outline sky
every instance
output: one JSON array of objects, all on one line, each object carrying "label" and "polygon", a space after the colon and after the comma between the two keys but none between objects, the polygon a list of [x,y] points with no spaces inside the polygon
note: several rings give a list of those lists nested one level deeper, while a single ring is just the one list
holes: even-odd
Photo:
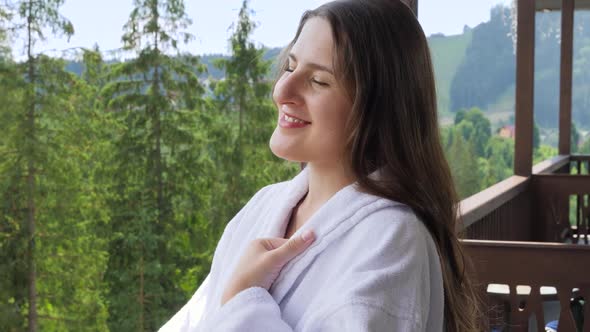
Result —
[{"label": "sky", "polygon": [[[121,42],[122,28],[128,18],[132,8],[133,0],[66,0],[60,12],[74,24],[75,33],[68,42],[65,37],[52,37],[47,33],[48,39],[39,45],[39,50],[45,53],[63,55],[65,50],[81,47],[89,48],[96,44],[104,51],[116,50],[122,46]],[[183,48],[193,54],[229,53],[228,40],[231,33],[229,27],[237,18],[242,0],[185,0],[188,16],[194,21],[187,31],[195,35],[195,40]],[[427,36],[436,33],[451,35],[461,33],[465,25],[472,27],[489,19],[490,8],[499,3],[508,4],[511,0],[419,0],[419,20]],[[328,1],[322,0],[250,0],[250,8],[254,10],[253,19],[258,25],[251,38],[258,44],[273,47],[281,47],[287,44],[294,35],[299,19],[306,9],[312,9]],[[13,49],[16,57],[22,56],[22,42],[16,39]]]}]

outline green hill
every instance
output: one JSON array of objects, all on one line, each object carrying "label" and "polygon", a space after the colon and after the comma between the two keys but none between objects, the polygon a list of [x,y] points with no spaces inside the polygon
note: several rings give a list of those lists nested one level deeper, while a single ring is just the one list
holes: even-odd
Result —
[{"label": "green hill", "polygon": [[450,86],[458,67],[462,62],[464,58],[466,50],[471,41],[472,35],[471,30],[466,30],[463,34],[450,36],[434,35],[428,38],[429,46],[431,51],[435,73],[435,78],[437,90],[438,106],[439,113],[443,118],[450,115]]}]

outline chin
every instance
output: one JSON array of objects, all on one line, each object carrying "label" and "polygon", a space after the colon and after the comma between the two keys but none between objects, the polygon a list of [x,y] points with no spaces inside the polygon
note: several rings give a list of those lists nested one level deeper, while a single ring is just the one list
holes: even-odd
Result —
[{"label": "chin", "polygon": [[289,151],[291,149],[284,148],[284,146],[278,145],[274,145],[272,141],[272,139],[269,145],[270,145],[270,149],[273,154],[277,157],[288,161],[295,162],[301,162],[300,158],[297,158],[294,154]]},{"label": "chin", "polygon": [[304,158],[302,158],[300,149],[297,149],[297,146],[291,142],[285,142],[285,137],[279,137],[282,135],[278,131],[278,127],[273,133],[270,139],[269,144],[270,149],[275,156],[282,159],[293,162],[305,162]]}]

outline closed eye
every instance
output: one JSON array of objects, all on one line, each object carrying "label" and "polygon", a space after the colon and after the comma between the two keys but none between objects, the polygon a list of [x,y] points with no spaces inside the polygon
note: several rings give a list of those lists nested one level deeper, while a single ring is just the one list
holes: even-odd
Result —
[{"label": "closed eye", "polygon": [[317,79],[312,79],[312,82],[321,86],[327,86],[325,87],[329,86],[329,84],[321,81],[315,80]]}]

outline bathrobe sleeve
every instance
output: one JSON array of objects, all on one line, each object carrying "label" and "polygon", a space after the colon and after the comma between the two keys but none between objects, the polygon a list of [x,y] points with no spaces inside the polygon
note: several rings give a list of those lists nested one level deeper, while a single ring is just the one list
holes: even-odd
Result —
[{"label": "bathrobe sleeve", "polygon": [[281,309],[266,289],[258,287],[251,287],[239,293],[222,306],[212,317],[205,322],[202,331],[227,332],[241,332],[245,331],[262,332],[285,332],[294,330],[288,324],[281,319]]},{"label": "bathrobe sleeve", "polygon": [[[281,319],[281,312],[279,307],[267,290],[257,287],[252,287],[241,292],[225,304],[203,328],[202,331],[226,332],[241,332],[245,331],[262,332],[292,332],[293,328]],[[422,324],[406,317],[399,317],[385,311],[377,305],[369,303],[352,301],[342,305],[329,315],[320,320],[311,323],[304,331],[315,332],[367,332],[372,331],[377,332],[384,331],[417,332],[424,331]]]}]

